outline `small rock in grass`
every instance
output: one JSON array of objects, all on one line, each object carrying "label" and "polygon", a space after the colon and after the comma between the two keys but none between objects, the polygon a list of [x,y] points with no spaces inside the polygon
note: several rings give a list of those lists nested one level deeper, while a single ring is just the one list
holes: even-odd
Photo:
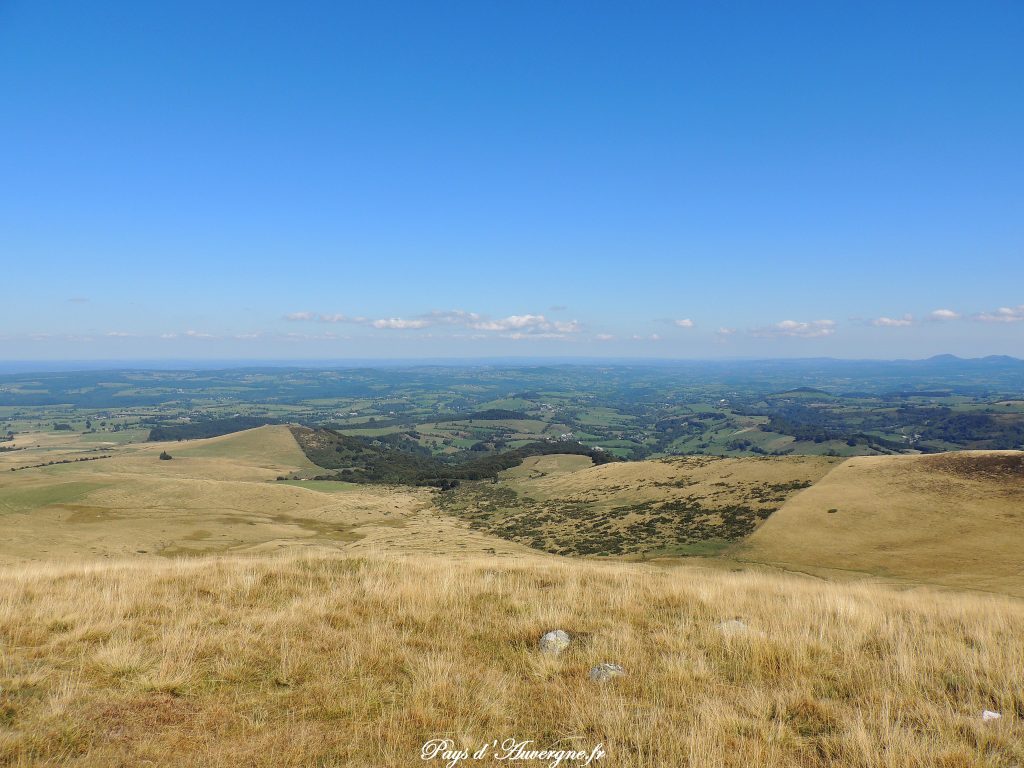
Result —
[{"label": "small rock in grass", "polygon": [[727,635],[745,634],[751,631],[749,626],[743,621],[739,617],[721,622],[717,625],[720,631]]},{"label": "small rock in grass", "polygon": [[984,710],[982,714],[982,721],[989,721],[996,720],[1002,718],[1000,713],[988,710]]},{"label": "small rock in grass", "polygon": [[539,648],[541,652],[553,654],[557,655],[566,649],[570,645],[571,639],[568,633],[560,629],[546,632],[540,639],[539,644]]},{"label": "small rock in grass", "polygon": [[594,682],[605,682],[624,675],[625,671],[621,665],[610,663],[601,663],[590,670],[589,675],[589,679]]}]

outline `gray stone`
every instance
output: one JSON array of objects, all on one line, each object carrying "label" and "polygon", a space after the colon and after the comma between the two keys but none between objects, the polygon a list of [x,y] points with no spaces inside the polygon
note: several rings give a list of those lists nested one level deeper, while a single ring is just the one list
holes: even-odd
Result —
[{"label": "gray stone", "polygon": [[588,676],[591,681],[602,683],[624,675],[625,671],[621,665],[610,663],[601,663],[591,669]]},{"label": "gray stone", "polygon": [[547,632],[540,638],[539,645],[541,652],[557,655],[566,649],[570,645],[571,639],[568,633],[560,629]]}]

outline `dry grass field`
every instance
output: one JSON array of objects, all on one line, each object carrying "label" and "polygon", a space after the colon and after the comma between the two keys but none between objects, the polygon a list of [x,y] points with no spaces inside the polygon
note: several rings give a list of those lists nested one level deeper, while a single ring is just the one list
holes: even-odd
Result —
[{"label": "dry grass field", "polygon": [[[443,737],[472,750],[495,739],[533,740],[533,748],[590,750],[602,744],[605,766],[906,766],[1016,766],[1024,763],[1024,604],[1004,598],[830,583],[797,576],[718,572],[534,556],[511,560],[290,555],[63,566],[35,565],[0,569],[0,766],[386,766],[442,765],[419,760],[422,742]],[[569,631],[574,641],[560,657],[544,656],[535,647],[541,633],[556,627]],[[627,674],[602,684],[588,680],[587,670],[600,662],[620,662]],[[1002,719],[983,722],[985,709],[1001,712]],[[459,765],[496,765],[487,759]]]},{"label": "dry grass field", "polygon": [[[442,766],[446,760],[421,761],[421,744],[442,737],[471,752],[493,740],[531,740],[533,749],[605,751],[605,766],[923,766],[1021,768],[1024,760],[1024,606],[1018,598],[952,590],[967,587],[1021,594],[1021,453],[860,458],[687,459],[592,466],[583,457],[539,456],[479,487],[598,522],[626,506],[633,517],[653,511],[781,507],[739,547],[749,566],[732,559],[670,559],[645,563],[557,557],[496,536],[437,506],[433,490],[308,481],[276,482],[278,475],[317,475],[284,426],[183,443],[86,446],[49,440],[0,460],[0,766]],[[570,632],[573,644],[559,657],[539,653],[537,638],[555,627]],[[623,665],[626,675],[601,684],[588,679],[588,670],[604,661]],[[110,458],[16,470],[8,467],[96,455]],[[553,763],[487,759],[458,761],[458,766]],[[781,573],[779,567],[844,579]],[[1002,714],[984,722],[984,709]]]},{"label": "dry grass field", "polygon": [[595,466],[585,456],[533,456],[516,468],[502,473],[502,478],[510,488],[540,501],[578,501],[592,504],[597,512],[622,504],[682,500],[711,500],[718,505],[751,501],[751,495],[766,486],[791,483],[814,483],[843,461],[837,458],[817,456],[801,456],[742,458],[723,458],[703,456],[676,457],[662,460],[612,463]]},{"label": "dry grass field", "polygon": [[848,460],[811,487],[793,497],[739,548],[739,557],[817,573],[843,571],[1024,595],[1024,452],[964,452],[947,454],[912,456],[859,457]]},{"label": "dry grass field", "polygon": [[[215,438],[177,443],[149,443],[101,448],[110,458],[11,471],[0,469],[0,517],[5,535],[0,539],[0,563],[99,558],[190,556],[232,552],[263,552],[294,548],[393,548],[403,551],[509,553],[524,551],[521,546],[475,532],[453,518],[436,513],[427,490],[333,483],[329,493],[322,484],[278,483],[276,477],[293,472],[315,474],[321,471],[307,460],[285,426],[270,426]],[[40,449],[3,456],[10,467],[87,456],[75,445],[44,444]],[[164,449],[174,457],[168,462],[157,458]]]}]

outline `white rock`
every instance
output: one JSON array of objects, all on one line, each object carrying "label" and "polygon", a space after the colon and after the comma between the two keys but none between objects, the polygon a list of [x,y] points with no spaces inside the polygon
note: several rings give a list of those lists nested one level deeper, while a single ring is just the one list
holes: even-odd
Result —
[{"label": "white rock", "polygon": [[720,622],[717,626],[720,631],[727,635],[747,634],[751,631],[749,626],[739,618],[736,618]]},{"label": "white rock", "polygon": [[621,665],[610,663],[601,663],[590,670],[588,677],[592,682],[605,682],[624,675],[625,671]]},{"label": "white rock", "polygon": [[557,655],[566,649],[570,645],[571,639],[568,633],[560,629],[556,629],[548,632],[541,637],[539,643],[539,648],[542,652]]},{"label": "white rock", "polygon": [[987,721],[996,720],[1002,718],[1000,713],[988,710],[984,710],[982,714],[982,721]]}]

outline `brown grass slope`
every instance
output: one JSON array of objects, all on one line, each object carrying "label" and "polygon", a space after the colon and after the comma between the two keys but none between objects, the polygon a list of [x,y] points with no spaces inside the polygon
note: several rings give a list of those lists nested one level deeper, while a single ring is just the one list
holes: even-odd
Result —
[{"label": "brown grass slope", "polygon": [[970,452],[914,456],[859,457],[850,459],[809,488],[794,496],[739,549],[741,558],[823,573],[832,569],[1024,595],[1024,452]]},{"label": "brown grass slope", "polygon": [[[0,473],[0,563],[77,559],[195,555],[302,548],[350,549],[391,547],[405,551],[462,552],[517,552],[524,548],[485,535],[431,509],[427,490],[404,487],[372,487],[335,483],[329,493],[309,487],[275,482],[277,476],[293,473],[310,474],[320,471],[307,460],[286,426],[268,426],[234,434],[194,441],[119,446],[106,449],[111,458]],[[54,446],[45,446],[22,463],[37,463],[53,455]],[[158,460],[163,450],[173,455],[170,461]]]},{"label": "brown grass slope", "polygon": [[[269,557],[68,566],[36,565],[0,569],[0,766],[375,766],[438,765],[419,760],[420,744],[440,736],[471,747],[499,738],[531,739],[540,748],[606,749],[605,766],[791,766],[918,767],[1014,766],[1024,763],[1024,605],[1006,598],[917,591],[904,594],[878,585],[835,585],[801,577],[524,557],[518,560],[370,557]],[[570,631],[576,642],[559,658],[542,657],[534,647],[540,634],[557,626]],[[622,663],[628,675],[603,685],[586,680],[587,669],[605,660]],[[726,634],[717,625],[740,615],[750,631]],[[982,709],[999,710],[1002,720],[981,722]]]},{"label": "brown grass slope", "polygon": [[735,459],[697,456],[593,466],[589,460],[557,455],[527,459],[521,466],[501,473],[498,482],[465,483],[459,491],[441,495],[435,500],[443,510],[468,522],[474,528],[552,553],[567,555],[614,555],[646,559],[665,556],[713,554],[750,533],[797,491],[827,474],[842,459],[804,456]]}]

